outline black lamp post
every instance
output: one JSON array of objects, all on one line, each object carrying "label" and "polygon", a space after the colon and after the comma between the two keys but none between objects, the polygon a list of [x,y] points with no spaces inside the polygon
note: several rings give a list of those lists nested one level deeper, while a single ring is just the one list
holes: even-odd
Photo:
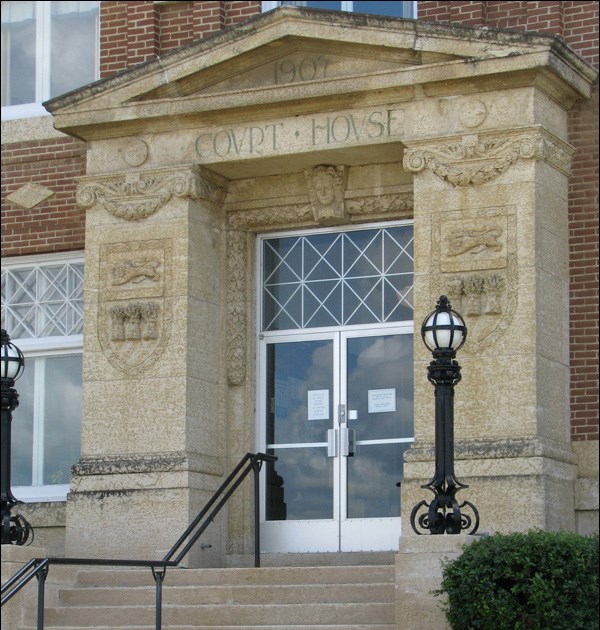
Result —
[{"label": "black lamp post", "polygon": [[14,388],[15,381],[21,376],[24,368],[24,358],[22,352],[12,343],[6,331],[1,329],[1,353],[0,357],[1,377],[1,396],[2,400],[1,419],[1,509],[2,525],[1,544],[24,545],[33,531],[26,519],[20,515],[11,516],[11,508],[20,502],[13,495],[11,491],[11,434],[12,412],[19,404],[17,392]]},{"label": "black lamp post", "polygon": [[[459,505],[455,495],[460,490],[469,486],[456,480],[454,472],[454,387],[461,379],[460,372],[461,368],[455,360],[456,352],[466,340],[467,328],[461,316],[453,310],[446,296],[440,296],[435,310],[425,318],[421,328],[421,333],[424,343],[432,353],[434,359],[428,367],[428,380],[435,386],[435,476],[421,488],[432,490],[434,497],[429,504],[424,500],[415,505],[411,513],[411,526],[418,535],[428,530],[431,535],[450,534],[458,534],[465,529],[471,534],[476,532],[479,525],[479,514],[474,505],[467,500]],[[461,512],[464,507],[470,508],[474,518]]]}]

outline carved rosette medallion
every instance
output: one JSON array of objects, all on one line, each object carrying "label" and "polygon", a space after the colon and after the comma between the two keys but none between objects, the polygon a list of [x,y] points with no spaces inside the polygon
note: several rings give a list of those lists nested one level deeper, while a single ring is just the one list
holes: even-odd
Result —
[{"label": "carved rosette medallion", "polygon": [[404,169],[415,174],[427,169],[446,182],[456,187],[479,185],[495,179],[520,160],[544,160],[566,175],[570,172],[572,148],[547,132],[537,129],[532,131],[502,136],[485,134],[465,137],[459,140],[449,140],[445,143],[425,144],[406,148],[403,160]]},{"label": "carved rosette medallion", "polygon": [[476,353],[488,347],[503,335],[509,326],[516,310],[518,294],[517,239],[516,207],[508,206],[437,213],[433,215],[431,268],[432,272],[431,295],[447,294],[454,308],[466,318],[469,329],[469,337],[464,351]]},{"label": "carved rosette medallion", "polygon": [[171,323],[171,300],[169,295],[172,254],[172,243],[170,239],[104,244],[100,250],[100,272],[101,284],[98,296],[98,335],[100,344],[109,362],[127,376],[136,376],[155,364],[167,345]]},{"label": "carved rosette medallion", "polygon": [[199,169],[195,166],[172,169],[151,170],[133,173],[117,173],[92,177],[78,177],[77,203],[82,207],[87,208],[98,205],[116,217],[129,221],[138,221],[153,215],[173,197],[188,197],[194,199],[203,198],[218,205],[222,203],[225,192],[221,186],[200,176]]},{"label": "carved rosette medallion", "polygon": [[147,160],[149,153],[149,148],[146,142],[138,138],[128,141],[126,146],[120,151],[122,158],[129,166],[137,167],[142,165]]}]

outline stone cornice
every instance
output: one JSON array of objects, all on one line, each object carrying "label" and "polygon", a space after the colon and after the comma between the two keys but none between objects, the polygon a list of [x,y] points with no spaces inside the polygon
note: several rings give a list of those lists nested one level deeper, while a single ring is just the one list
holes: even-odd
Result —
[{"label": "stone cornice", "polygon": [[98,205],[114,216],[129,221],[138,221],[153,215],[173,197],[188,197],[192,199],[203,199],[221,206],[226,192],[220,185],[202,176],[198,167],[191,165],[166,169],[113,173],[94,176],[86,176],[78,178],[77,202],[83,209]]},{"label": "stone cornice", "polygon": [[[274,206],[243,208],[237,205],[232,205],[227,208],[229,229],[253,232],[280,228],[289,229],[294,227],[317,226],[321,224],[315,217],[311,204],[297,198],[287,204]],[[344,200],[346,211],[351,221],[370,220],[377,217],[402,218],[412,217],[413,207],[413,193],[408,191],[390,192],[377,195],[369,195],[351,196],[347,193]]]},{"label": "stone cornice", "polygon": [[573,151],[570,146],[540,128],[527,129],[502,133],[479,134],[456,138],[440,139],[434,142],[420,143],[412,145],[409,143],[404,155],[403,165],[406,170],[415,173],[428,169],[441,179],[456,187],[474,186],[494,180],[519,160],[544,160],[565,175],[569,176]]}]

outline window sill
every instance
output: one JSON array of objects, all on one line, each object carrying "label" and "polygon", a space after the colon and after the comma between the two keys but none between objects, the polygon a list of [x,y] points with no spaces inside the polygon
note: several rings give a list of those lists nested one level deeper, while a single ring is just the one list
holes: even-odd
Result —
[{"label": "window sill", "polygon": [[69,491],[69,484],[61,484],[59,485],[35,486],[20,486],[12,488],[13,494],[16,498],[24,503],[60,502],[65,502]]},{"label": "window sill", "polygon": [[30,103],[21,105],[7,106],[1,108],[1,120],[12,120],[37,117],[42,116],[50,116],[49,112],[43,107],[41,103]]}]

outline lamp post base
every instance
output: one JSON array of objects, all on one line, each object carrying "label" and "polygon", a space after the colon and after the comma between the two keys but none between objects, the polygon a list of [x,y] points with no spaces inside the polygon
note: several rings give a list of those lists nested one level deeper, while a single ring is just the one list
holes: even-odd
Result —
[{"label": "lamp post base", "polygon": [[9,509],[2,508],[2,545],[8,544],[21,546],[33,541],[33,529],[27,520],[19,514],[12,516]]},{"label": "lamp post base", "polygon": [[[465,501],[459,505],[454,496],[438,495],[429,503],[423,500],[416,504],[411,512],[411,524],[413,531],[419,535],[429,531],[429,535],[454,534],[466,533],[471,535],[477,532],[479,525],[479,514],[477,509],[470,501]],[[472,515],[462,512],[464,508],[471,509]]]}]

